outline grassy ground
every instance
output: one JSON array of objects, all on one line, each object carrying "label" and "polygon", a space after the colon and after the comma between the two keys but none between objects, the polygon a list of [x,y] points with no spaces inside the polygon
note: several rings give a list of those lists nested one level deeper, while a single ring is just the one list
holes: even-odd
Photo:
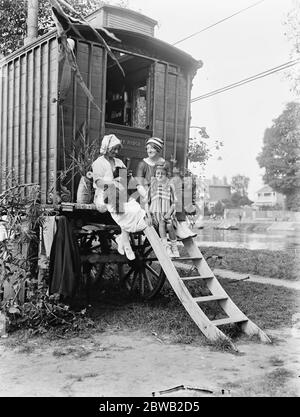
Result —
[{"label": "grassy ground", "polygon": [[[124,292],[120,287],[115,273],[111,269],[108,273],[109,279],[103,280],[101,285],[95,286],[92,292],[91,305],[81,317],[77,318],[72,327],[65,325],[48,327],[45,331],[46,337],[54,338],[58,337],[63,338],[77,334],[82,336],[89,335],[94,332],[104,331],[112,328],[122,330],[140,330],[155,337],[169,340],[174,343],[195,343],[203,345],[210,344],[200,333],[198,328],[187,313],[167,282],[159,295],[153,301],[143,301]],[[288,327],[292,325],[292,315],[299,312],[299,295],[297,291],[271,285],[240,281],[220,279],[221,284],[239,308],[255,323],[263,329],[271,329],[283,326]],[[254,251],[217,248],[203,248],[203,253],[205,257],[217,254],[223,256],[220,266],[219,262],[213,265],[217,268],[224,267],[237,271],[256,274],[286,278],[292,276],[291,267],[287,266],[287,259],[275,252],[263,251]],[[221,308],[216,304],[209,307],[204,302],[205,313],[212,319],[217,319],[223,317]],[[197,286],[194,282],[187,283],[193,296],[209,295],[209,291],[198,282]],[[224,332],[234,339],[239,333],[237,325],[221,327]],[[78,298],[74,306],[77,312],[86,308],[85,300]],[[182,270],[179,275],[191,275],[190,271]],[[216,263],[211,257],[209,263]],[[286,273],[283,277],[284,269],[284,262]],[[30,333],[38,333],[32,329]]]},{"label": "grassy ground", "polygon": [[293,280],[300,280],[300,260],[298,255],[288,252],[280,251],[254,250],[230,248],[208,247],[199,247],[205,258],[215,255],[222,256],[222,260],[217,262],[211,259],[208,263],[215,267],[244,273],[253,274],[274,278]]},{"label": "grassy ground", "polygon": [[[142,301],[125,293],[107,280],[105,288],[98,289],[93,292],[91,303],[84,318],[79,322],[76,329],[64,326],[49,328],[45,336],[51,338],[67,338],[76,334],[82,336],[105,331],[110,329],[123,330],[142,331],[146,334],[152,334],[159,340],[168,340],[173,343],[210,345],[218,349],[226,349],[226,346],[211,343],[206,340],[178,300],[167,282],[160,294],[153,301]],[[227,279],[220,282],[233,300],[244,313],[262,329],[270,329],[285,326],[291,326],[292,314],[299,312],[299,294],[295,291],[270,285],[246,282],[239,282]],[[237,325],[223,327],[223,331],[234,340],[236,336],[240,335]],[[210,310],[205,312],[212,318],[219,318],[220,311],[215,305]],[[82,300],[77,300],[77,309],[83,308]],[[202,295],[204,290],[200,289]]]}]

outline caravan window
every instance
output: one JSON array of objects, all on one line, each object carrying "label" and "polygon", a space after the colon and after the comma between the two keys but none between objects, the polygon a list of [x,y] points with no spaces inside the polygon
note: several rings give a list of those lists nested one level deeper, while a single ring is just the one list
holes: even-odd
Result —
[{"label": "caravan window", "polygon": [[114,52],[125,73],[125,78],[122,74],[115,61],[108,57],[107,67],[106,104],[105,121],[109,123],[114,123],[144,129],[149,129],[150,91],[150,78],[152,61],[132,55],[118,52]]}]

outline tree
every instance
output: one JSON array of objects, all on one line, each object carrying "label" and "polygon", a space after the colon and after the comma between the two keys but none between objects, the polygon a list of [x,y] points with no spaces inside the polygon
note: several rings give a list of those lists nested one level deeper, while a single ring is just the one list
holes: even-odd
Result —
[{"label": "tree", "polygon": [[[0,0],[0,54],[6,55],[14,51],[23,46],[27,30],[27,0]],[[49,0],[39,0],[38,31],[38,35],[40,36],[47,32],[51,27],[55,27],[52,17],[52,14]],[[96,10],[104,3],[100,0],[66,0],[75,10],[75,11],[84,17]],[[116,4],[122,7],[127,7],[129,2],[125,0],[121,0]],[[71,15],[70,11],[66,12]],[[80,17],[77,15],[73,17]]]},{"label": "tree", "polygon": [[191,162],[197,162],[203,165],[205,165],[208,160],[212,155],[212,152],[216,150],[218,151],[223,145],[222,141],[217,140],[209,146],[205,140],[209,139],[210,137],[207,132],[205,127],[200,127],[197,133],[201,137],[194,137],[189,139],[188,152],[187,158]]},{"label": "tree", "polygon": [[223,216],[224,214],[224,210],[225,206],[221,201],[217,201],[217,203],[215,205],[213,209],[213,213],[217,216]]},{"label": "tree", "polygon": [[[291,41],[293,46],[292,47],[290,55],[291,60],[299,59],[300,55],[300,3],[295,0],[294,7],[288,14],[286,23],[286,35],[289,41]],[[300,96],[300,69],[299,65],[293,65],[289,70],[287,75],[290,80],[292,84],[292,89],[296,95]]]},{"label": "tree", "polygon": [[247,195],[242,195],[238,192],[234,192],[231,196],[230,202],[232,208],[237,208],[250,205],[254,202],[250,200]]},{"label": "tree", "polygon": [[299,210],[300,204],[300,103],[290,102],[280,116],[273,121],[273,125],[265,130],[263,141],[263,147],[261,152],[257,158],[260,167],[265,169],[265,173],[263,177],[264,182],[276,191],[285,195],[287,208],[291,210]]},{"label": "tree", "polygon": [[244,175],[238,174],[234,176],[233,175],[231,182],[231,186],[235,192],[239,193],[240,195],[244,197],[248,195],[248,188],[250,179]]}]

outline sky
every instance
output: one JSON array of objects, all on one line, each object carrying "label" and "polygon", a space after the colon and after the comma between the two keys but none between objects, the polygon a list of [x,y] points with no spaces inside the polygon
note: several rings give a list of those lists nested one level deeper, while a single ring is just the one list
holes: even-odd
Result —
[{"label": "sky", "polygon": [[[256,158],[262,148],[265,129],[272,125],[272,121],[280,115],[288,102],[296,100],[285,72],[282,71],[220,94],[192,103],[191,108],[192,117],[191,126],[205,126],[210,138],[208,143],[211,147],[215,140],[221,140],[224,144],[223,148],[208,161],[204,174],[207,179],[215,175],[221,178],[227,176],[228,182],[236,173],[250,177],[249,197],[253,198],[256,191],[263,186],[262,176],[265,170],[259,168]],[[193,80],[192,97],[193,98],[290,61],[292,45],[284,34],[287,29],[284,23],[288,14],[296,0],[265,0],[259,4],[181,43],[176,46],[204,63]],[[158,21],[155,33],[156,37],[172,44],[247,7],[257,3],[256,0],[128,0],[129,8],[140,12]],[[191,129],[190,136],[197,134],[197,129]]]}]

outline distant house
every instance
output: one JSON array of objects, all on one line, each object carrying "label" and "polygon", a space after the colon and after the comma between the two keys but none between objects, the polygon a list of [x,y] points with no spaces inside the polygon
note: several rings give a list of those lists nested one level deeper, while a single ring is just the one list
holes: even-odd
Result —
[{"label": "distant house", "polygon": [[268,206],[272,207],[273,206],[278,205],[284,208],[285,200],[285,196],[273,190],[270,186],[266,185],[255,193],[255,197],[253,206],[259,207],[264,206]]}]

